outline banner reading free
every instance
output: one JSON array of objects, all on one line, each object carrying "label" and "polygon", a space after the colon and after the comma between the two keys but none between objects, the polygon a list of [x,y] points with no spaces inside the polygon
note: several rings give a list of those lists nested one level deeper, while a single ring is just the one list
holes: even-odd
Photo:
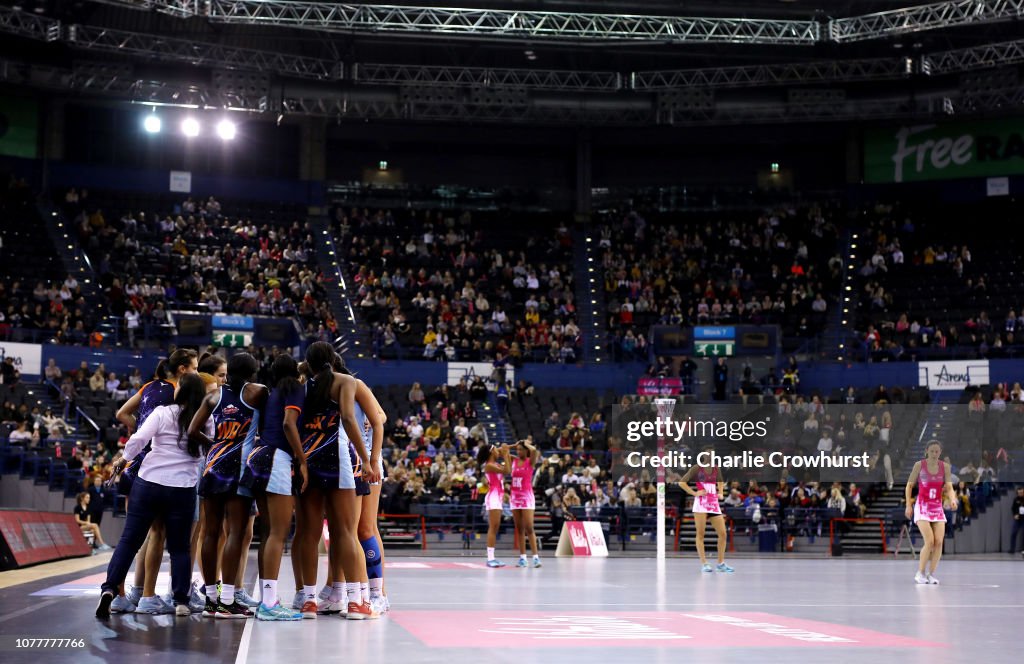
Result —
[{"label": "banner reading free", "polygon": [[0,155],[4,155],[32,159],[37,158],[38,128],[38,107],[34,100],[0,96]]},{"label": "banner reading free", "polygon": [[866,131],[864,143],[864,173],[866,181],[872,183],[895,183],[958,178],[1001,176],[1024,174],[1024,118],[987,121],[910,125]]}]

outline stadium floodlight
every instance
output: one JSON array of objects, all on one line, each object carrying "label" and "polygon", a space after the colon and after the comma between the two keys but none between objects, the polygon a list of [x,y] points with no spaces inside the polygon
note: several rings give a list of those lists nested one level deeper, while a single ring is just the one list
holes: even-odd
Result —
[{"label": "stadium floodlight", "polygon": [[146,116],[143,123],[144,130],[148,133],[152,134],[156,134],[160,132],[162,127],[162,123],[160,117],[151,113]]},{"label": "stadium floodlight", "polygon": [[200,133],[200,125],[197,119],[189,117],[184,119],[181,126],[182,131],[185,136],[190,138],[197,137]]},{"label": "stadium floodlight", "polygon": [[219,137],[224,140],[232,140],[236,137],[237,129],[235,123],[227,119],[222,119],[217,125],[216,129]]}]

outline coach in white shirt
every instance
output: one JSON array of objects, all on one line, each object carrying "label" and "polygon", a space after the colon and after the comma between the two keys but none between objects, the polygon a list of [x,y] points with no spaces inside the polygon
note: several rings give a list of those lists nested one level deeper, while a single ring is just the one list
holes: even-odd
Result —
[{"label": "coach in white shirt", "polygon": [[[186,374],[179,379],[173,405],[157,407],[128,441],[124,450],[124,459],[119,465],[136,457],[150,441],[152,446],[142,463],[133,487],[123,533],[110,561],[96,614],[99,619],[110,616],[110,605],[127,574],[132,561],[142,546],[155,519],[162,518],[166,528],[166,541],[171,560],[172,588],[177,616],[190,616],[189,604],[191,569],[190,536],[197,497],[196,490],[204,451],[194,442],[190,442],[187,433],[188,426],[201,405],[206,393],[205,383],[197,374]],[[212,438],[214,434],[213,419],[207,423],[207,435]]]}]

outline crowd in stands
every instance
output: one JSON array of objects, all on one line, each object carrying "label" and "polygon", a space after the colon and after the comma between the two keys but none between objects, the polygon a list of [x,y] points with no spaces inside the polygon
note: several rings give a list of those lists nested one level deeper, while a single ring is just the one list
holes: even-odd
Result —
[{"label": "crowd in stands", "polygon": [[1019,285],[1019,266],[1014,237],[994,237],[976,233],[936,232],[926,223],[918,221],[915,212],[902,206],[878,204],[867,212],[867,224],[856,245],[857,313],[854,358],[878,361],[908,361],[930,355],[998,358],[1007,356],[1024,341],[1024,286]]},{"label": "crowd in stands", "polygon": [[10,340],[41,341],[72,345],[88,345],[92,341],[90,336],[95,324],[95,317],[90,311],[77,280],[72,274],[62,281],[51,282],[37,281],[33,283],[7,275],[0,275],[0,339]]},{"label": "crowd in stands", "polygon": [[190,197],[173,205],[173,209],[155,212],[125,209],[109,214],[84,191],[69,190],[62,204],[81,244],[91,258],[113,315],[121,319],[130,344],[147,325],[159,330],[169,326],[168,311],[173,308],[220,313],[301,317],[308,336],[332,340],[338,326],[324,296],[323,275],[317,266],[314,241],[308,224],[297,221],[264,220],[258,224],[249,217],[230,214],[214,196],[197,201]]},{"label": "crowd in stands", "polygon": [[777,209],[748,220],[682,221],[633,211],[610,213],[594,238],[600,248],[608,317],[608,332],[614,360],[648,360],[648,330],[651,325],[780,324],[785,337],[811,338],[823,329],[828,311],[834,309],[844,263],[837,251],[837,233],[829,210],[821,207]]},{"label": "crowd in stands", "polygon": [[514,365],[529,361],[576,363],[582,342],[576,314],[571,233],[564,223],[531,228],[524,219],[504,218],[477,222],[470,213],[420,212],[413,210],[338,210],[334,211],[333,222],[350,282],[349,297],[362,322],[373,330],[373,349],[376,357],[412,356],[430,360],[492,361],[501,356]]}]

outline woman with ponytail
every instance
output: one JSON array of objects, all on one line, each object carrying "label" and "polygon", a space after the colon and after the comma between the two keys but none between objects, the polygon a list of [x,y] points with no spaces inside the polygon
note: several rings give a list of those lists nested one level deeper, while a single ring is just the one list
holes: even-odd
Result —
[{"label": "woman with ponytail", "polygon": [[296,529],[296,538],[302,558],[301,570],[303,579],[304,604],[316,601],[317,550],[325,507],[331,540],[333,578],[345,578],[343,596],[340,582],[336,583],[329,599],[331,606],[346,607],[349,620],[375,618],[379,615],[362,596],[361,584],[368,584],[365,556],[357,538],[357,525],[359,516],[354,469],[349,454],[349,443],[352,442],[363,469],[363,479],[370,483],[379,480],[378,461],[372,462],[363,440],[362,425],[365,418],[356,403],[357,379],[334,371],[335,351],[327,342],[316,342],[307,350],[306,361],[311,377],[307,380],[302,432],[302,442],[309,472],[307,490],[301,494]]},{"label": "woman with ponytail", "polygon": [[[206,394],[206,387],[198,375],[185,373],[181,376],[176,386],[172,405],[159,406],[150,412],[144,422],[126,444],[123,457],[130,461],[136,458],[146,446],[151,447],[135,479],[123,533],[109,564],[96,614],[101,619],[108,618],[117,589],[124,581],[133,558],[145,542],[151,526],[157,519],[163,520],[171,562],[171,580],[175,615],[190,616],[190,569],[189,540],[196,500],[195,488],[198,478],[203,450],[196,438],[188,435],[189,425],[201,406]],[[211,423],[205,433],[211,438],[214,432]]]},{"label": "woman with ponytail", "polygon": [[[280,354],[272,364],[273,388],[267,404],[259,443],[246,458],[241,484],[253,492],[260,507],[261,521],[261,536],[259,554],[261,601],[257,608],[256,619],[263,621],[292,621],[316,617],[315,609],[309,614],[285,608],[279,600],[277,583],[284,546],[291,526],[294,507],[293,490],[301,494],[306,488],[308,472],[299,432],[305,399],[305,391],[299,380],[299,373],[295,360],[287,354]],[[300,556],[297,541],[292,553],[293,559]]]},{"label": "woman with ponytail", "polygon": [[[265,386],[252,382],[259,365],[252,355],[242,352],[233,356],[227,364],[227,382],[204,400],[188,429],[190,438],[208,450],[199,483],[205,522],[211,526],[205,530],[202,545],[201,565],[206,587],[204,616],[219,618],[245,618],[253,615],[247,605],[235,601],[237,573],[241,558],[249,552],[242,549],[253,501],[251,492],[239,485],[244,459],[252,448],[258,432],[261,411],[266,403],[269,392]],[[218,553],[219,525],[226,520],[228,532],[222,560],[225,582],[218,591]],[[211,417],[215,426],[215,435],[211,440],[204,432]]]}]

